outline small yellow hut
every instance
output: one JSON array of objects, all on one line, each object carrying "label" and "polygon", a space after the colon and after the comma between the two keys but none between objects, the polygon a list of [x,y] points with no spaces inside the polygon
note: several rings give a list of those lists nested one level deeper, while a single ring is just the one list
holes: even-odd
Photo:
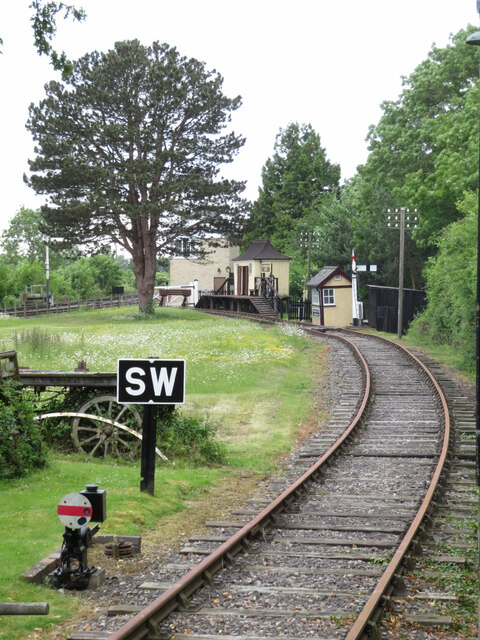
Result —
[{"label": "small yellow hut", "polygon": [[340,267],[325,266],[305,285],[311,289],[312,311],[312,324],[319,326],[331,326],[338,327],[351,325],[353,317],[352,310],[352,280]]},{"label": "small yellow hut", "polygon": [[236,295],[254,296],[261,295],[262,285],[262,280],[267,279],[274,283],[274,287],[280,298],[289,297],[289,264],[290,258],[284,255],[273,247],[268,239],[255,239],[247,250],[232,260],[235,264],[234,271],[234,290]]}]

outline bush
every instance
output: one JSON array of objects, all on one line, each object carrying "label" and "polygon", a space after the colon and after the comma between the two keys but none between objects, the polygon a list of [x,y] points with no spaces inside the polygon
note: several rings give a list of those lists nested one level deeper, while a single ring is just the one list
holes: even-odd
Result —
[{"label": "bush", "polygon": [[459,211],[465,216],[444,229],[438,241],[438,255],[430,259],[425,270],[428,305],[424,312],[411,324],[409,333],[439,344],[448,344],[463,356],[462,367],[468,371],[474,371],[475,365],[476,256],[477,216],[477,197],[475,193],[466,193],[463,202],[458,203]]},{"label": "bush", "polygon": [[1,385],[0,400],[0,479],[8,479],[22,477],[36,468],[44,467],[46,463],[46,457],[43,450],[38,428],[33,421],[34,413],[34,406],[28,399],[19,383],[12,381],[6,381]]},{"label": "bush", "polygon": [[157,446],[171,460],[181,459],[191,464],[199,465],[216,463],[220,464],[225,461],[226,447],[215,439],[217,427],[206,419],[192,416],[182,416],[176,411],[171,412],[167,410],[160,410],[158,421],[157,440]]}]

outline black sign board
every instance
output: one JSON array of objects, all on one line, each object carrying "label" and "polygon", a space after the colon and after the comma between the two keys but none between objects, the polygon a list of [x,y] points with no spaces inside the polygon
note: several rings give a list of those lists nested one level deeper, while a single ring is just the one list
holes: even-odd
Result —
[{"label": "black sign board", "polygon": [[185,400],[185,360],[181,359],[164,360],[150,358],[146,359],[119,359],[117,371],[117,402],[123,404],[183,404]]}]

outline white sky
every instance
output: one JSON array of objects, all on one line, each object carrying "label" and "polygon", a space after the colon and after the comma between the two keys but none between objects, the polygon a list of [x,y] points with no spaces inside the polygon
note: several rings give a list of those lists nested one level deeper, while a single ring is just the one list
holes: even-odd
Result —
[{"label": "white sky", "polygon": [[[248,139],[234,163],[225,169],[226,176],[248,181],[246,196],[253,200],[257,197],[263,163],[272,155],[276,133],[291,122],[310,123],[319,134],[330,161],[341,164],[342,180],[351,177],[367,157],[365,138],[370,124],[376,124],[381,116],[381,101],[397,98],[401,90],[401,76],[409,75],[427,55],[433,43],[442,47],[448,43],[450,35],[470,24],[479,24],[475,0],[254,0],[65,0],[87,10],[87,20],[82,23],[60,20],[54,46],[73,60],[92,50],[107,51],[116,41],[137,38],[145,45],[157,40],[177,47],[181,54],[200,59],[223,75],[225,93],[231,97],[241,94],[244,103],[234,116],[233,127]],[[0,231],[22,206],[38,208],[44,200],[23,184],[22,176],[28,169],[27,160],[33,157],[33,142],[25,127],[29,104],[43,99],[45,82],[58,77],[45,57],[39,57],[34,48],[28,8],[31,0],[0,0],[0,35],[4,42],[0,63],[1,100],[0,105]]]}]

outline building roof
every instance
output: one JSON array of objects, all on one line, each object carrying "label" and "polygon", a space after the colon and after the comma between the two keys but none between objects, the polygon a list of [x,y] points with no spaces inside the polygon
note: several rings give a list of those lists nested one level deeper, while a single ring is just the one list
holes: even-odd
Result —
[{"label": "building roof", "polygon": [[339,274],[346,278],[347,280],[351,281],[351,278],[339,267],[329,266],[325,266],[312,278],[306,283],[306,287],[320,287],[327,281],[335,275]]},{"label": "building roof", "polygon": [[250,247],[240,255],[233,259],[233,261],[258,260],[288,260],[292,259],[284,255],[272,246],[269,240],[265,239],[257,239],[252,241]]}]

